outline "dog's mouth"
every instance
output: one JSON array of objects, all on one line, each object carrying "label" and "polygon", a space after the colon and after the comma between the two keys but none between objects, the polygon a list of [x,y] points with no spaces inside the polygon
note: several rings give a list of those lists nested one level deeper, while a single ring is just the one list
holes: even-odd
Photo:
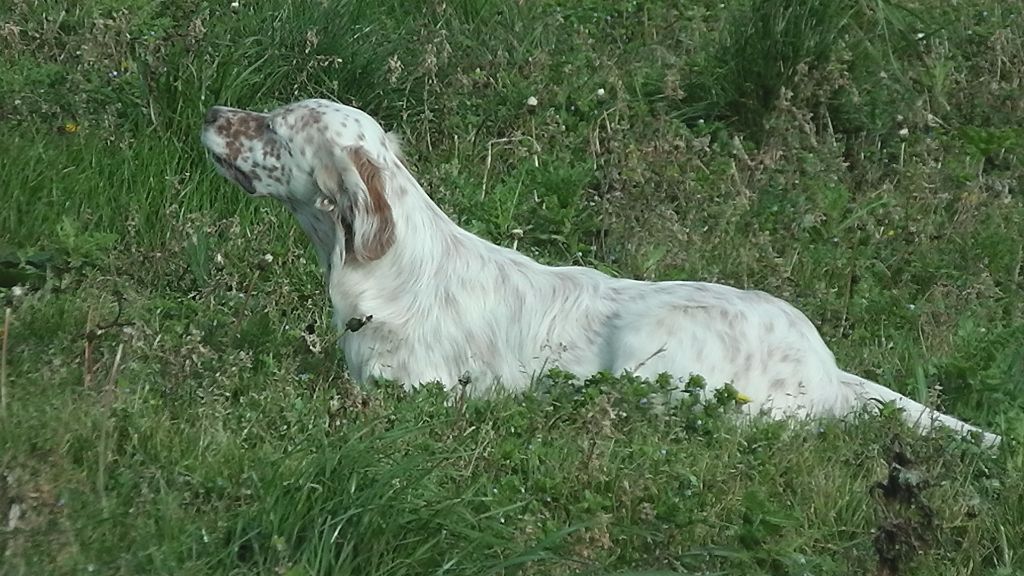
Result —
[{"label": "dog's mouth", "polygon": [[233,164],[225,160],[216,154],[210,153],[218,170],[222,175],[238,184],[248,195],[256,195],[253,180],[248,174],[238,168]]}]

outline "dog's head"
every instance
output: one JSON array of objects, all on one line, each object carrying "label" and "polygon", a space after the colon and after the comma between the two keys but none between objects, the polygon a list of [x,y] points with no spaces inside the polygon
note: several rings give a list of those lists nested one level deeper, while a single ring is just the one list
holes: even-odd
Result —
[{"label": "dog's head", "polygon": [[392,246],[394,237],[390,175],[400,162],[397,142],[372,117],[357,109],[330,101],[315,99],[285,105],[266,113],[216,106],[209,109],[205,117],[202,140],[220,174],[253,196],[270,196],[280,201],[301,218],[315,208],[329,213],[344,231],[339,239],[350,243],[350,256],[359,261],[371,261],[381,258]]}]

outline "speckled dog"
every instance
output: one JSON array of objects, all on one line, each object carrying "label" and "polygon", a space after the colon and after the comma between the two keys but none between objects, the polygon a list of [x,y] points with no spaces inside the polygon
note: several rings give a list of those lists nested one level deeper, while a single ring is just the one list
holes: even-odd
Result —
[{"label": "speckled dog", "polygon": [[[585,267],[546,267],[513,250],[497,246],[460,228],[429,198],[402,161],[397,140],[361,110],[325,100],[305,100],[262,113],[214,106],[206,115],[202,138],[220,173],[254,196],[270,196],[286,204],[317,249],[337,322],[373,316],[360,330],[344,330],[341,341],[350,373],[359,382],[385,377],[412,386],[438,380],[450,389],[466,377],[475,391],[498,386],[521,391],[541,372],[554,367],[585,377],[602,370],[617,374],[628,371],[649,378],[667,372],[682,381],[696,373],[706,378],[709,392],[729,382],[749,400],[744,409],[776,416],[843,416],[874,399],[894,402],[911,422],[926,430],[937,422],[962,432],[979,430],[956,419],[934,411],[883,386],[841,370],[813,324],[795,307],[766,293],[701,282],[647,282],[615,278]],[[1000,437],[982,432],[985,443],[997,443]]]}]

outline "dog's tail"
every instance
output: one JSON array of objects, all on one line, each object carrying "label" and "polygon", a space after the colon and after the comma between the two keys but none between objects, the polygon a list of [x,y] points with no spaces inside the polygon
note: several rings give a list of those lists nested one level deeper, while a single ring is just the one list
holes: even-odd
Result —
[{"label": "dog's tail", "polygon": [[989,433],[971,425],[919,403],[886,387],[853,374],[841,371],[840,380],[843,384],[853,390],[862,403],[866,403],[875,400],[883,402],[893,402],[902,412],[904,419],[912,425],[924,430],[930,430],[935,423],[943,425],[964,434],[972,432],[980,434],[984,445],[989,446],[995,446],[1000,443],[1001,437],[995,434]]}]

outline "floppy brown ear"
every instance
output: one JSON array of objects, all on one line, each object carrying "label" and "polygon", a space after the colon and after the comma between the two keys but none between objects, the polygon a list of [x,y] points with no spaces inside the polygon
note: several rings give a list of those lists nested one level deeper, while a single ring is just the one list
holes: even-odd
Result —
[{"label": "floppy brown ear", "polygon": [[352,243],[351,257],[358,261],[365,262],[377,260],[387,253],[395,241],[394,220],[387,193],[386,176],[382,167],[373,161],[361,147],[349,147],[322,159],[314,174],[318,187],[335,201],[341,212],[339,216]]}]

